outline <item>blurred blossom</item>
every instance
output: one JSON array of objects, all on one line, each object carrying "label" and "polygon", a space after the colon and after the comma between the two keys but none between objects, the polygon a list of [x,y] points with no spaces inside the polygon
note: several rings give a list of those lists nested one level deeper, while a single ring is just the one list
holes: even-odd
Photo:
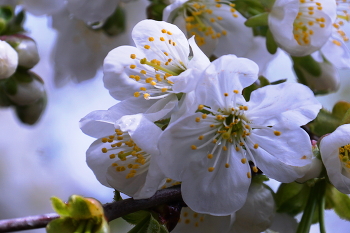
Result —
[{"label": "blurred blossom", "polygon": [[[55,72],[55,82],[57,86],[61,86],[70,80],[77,82],[81,82],[93,78],[96,74],[97,70],[102,66],[103,60],[110,50],[122,44],[130,44],[129,36],[130,32],[128,31],[120,35],[112,37],[103,32],[103,30],[93,29],[87,26],[83,21],[70,17],[70,14],[67,9],[64,9],[52,16],[52,27],[57,30],[58,34],[54,47],[53,56]],[[144,1],[138,1],[136,2],[131,2],[125,5],[127,28],[128,29],[132,28],[137,22],[145,18],[144,10],[147,3]]]},{"label": "blurred blossom", "polygon": [[92,23],[105,20],[108,17],[114,12],[120,0],[97,0],[99,1],[93,0],[66,0],[67,8],[69,11],[71,13],[77,18],[86,22],[88,22]]},{"label": "blurred blossom", "polygon": [[0,36],[0,39],[5,41],[11,44],[17,52],[18,54],[18,65],[22,67],[22,68],[29,69],[33,68],[39,61],[39,57],[38,50],[36,43],[33,39],[27,36],[20,34],[14,34],[16,35],[4,36]]},{"label": "blurred blossom", "polygon": [[320,0],[316,2],[309,0],[302,1],[296,0],[276,0],[269,15],[268,21],[270,29],[277,44],[288,53],[293,56],[303,56],[308,55],[318,50],[326,43],[332,32],[332,26],[336,18],[336,6],[335,1],[324,0]]},{"label": "blurred blossom", "polygon": [[0,41],[0,79],[5,79],[9,77],[14,73],[17,68],[18,64],[18,55],[16,51],[6,42],[4,41]]}]

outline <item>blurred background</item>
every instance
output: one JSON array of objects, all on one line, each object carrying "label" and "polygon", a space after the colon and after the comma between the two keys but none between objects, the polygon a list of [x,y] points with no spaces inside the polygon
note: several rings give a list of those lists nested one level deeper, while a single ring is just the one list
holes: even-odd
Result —
[{"label": "blurred background", "polygon": [[[51,20],[44,16],[39,17],[29,14],[25,26],[28,31],[28,35],[36,41],[38,46],[41,60],[32,70],[41,76],[44,81],[48,97],[48,105],[41,119],[33,126],[24,125],[18,120],[13,108],[0,108],[0,219],[14,218],[53,212],[50,203],[50,197],[55,196],[67,201],[70,195],[75,194],[95,198],[104,203],[112,201],[113,190],[103,186],[96,180],[94,175],[85,163],[85,152],[94,139],[82,133],[79,127],[79,120],[91,111],[107,109],[117,103],[103,86],[101,69],[97,74],[95,78],[78,84],[70,82],[58,88],[54,84],[53,59],[52,51],[57,37],[57,31],[51,28]],[[266,75],[269,80],[287,79],[291,81],[295,80],[291,67],[291,62],[287,56],[280,52],[277,58],[271,62]],[[331,109],[334,103],[340,100],[350,101],[350,71],[340,71],[341,81],[341,87],[339,91],[319,98],[327,109]],[[327,232],[348,233],[350,228],[350,223],[339,219],[332,211],[326,211],[326,224]],[[127,232],[128,226],[120,221],[116,222],[113,232]],[[131,11],[128,17],[141,20],[145,15]],[[40,233],[45,232],[44,228],[22,232]],[[123,40],[128,40],[132,23],[130,24]],[[313,226],[312,233],[319,232],[317,226]],[[270,181],[271,186],[276,190],[276,182]],[[79,59],[80,54],[73,54],[73,59]]]}]

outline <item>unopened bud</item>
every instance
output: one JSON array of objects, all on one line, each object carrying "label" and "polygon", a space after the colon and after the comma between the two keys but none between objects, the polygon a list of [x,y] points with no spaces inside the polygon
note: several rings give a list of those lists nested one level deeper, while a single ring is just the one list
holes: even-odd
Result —
[{"label": "unopened bud", "polygon": [[47,101],[46,99],[46,95],[35,102],[29,105],[23,106],[16,106],[16,113],[18,117],[23,123],[31,125],[35,124],[39,119],[41,116],[46,106]]},{"label": "unopened bud", "polygon": [[17,53],[8,43],[4,41],[0,41],[0,79],[5,79],[11,76],[15,71],[17,67],[18,63],[18,55]]},{"label": "unopened bud", "polygon": [[35,102],[39,99],[43,97],[45,94],[44,84],[41,78],[36,74],[32,72],[27,70],[23,71],[18,70],[13,76],[8,79],[6,84],[7,88],[6,92],[8,97],[14,104],[22,106],[31,104]]},{"label": "unopened bud", "polygon": [[17,51],[18,55],[18,65],[23,68],[27,69],[31,69],[32,68],[38,63],[40,58],[39,59],[38,49],[35,41],[31,38],[24,35],[18,34],[14,35],[6,36],[1,36],[0,39],[5,41],[12,45],[15,50]]}]

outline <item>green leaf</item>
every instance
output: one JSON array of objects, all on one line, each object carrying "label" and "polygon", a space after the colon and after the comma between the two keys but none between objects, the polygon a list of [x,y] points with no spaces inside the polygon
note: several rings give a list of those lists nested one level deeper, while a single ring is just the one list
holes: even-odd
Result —
[{"label": "green leaf", "polygon": [[320,64],[316,61],[315,61],[311,55],[306,55],[308,56],[298,57],[293,57],[292,55],[292,59],[293,61],[295,66],[300,67],[307,72],[315,77],[319,77],[320,76],[322,72]]},{"label": "green leaf", "polygon": [[268,79],[263,76],[259,76],[259,78],[258,78],[260,82],[260,87],[264,87],[265,86],[270,85],[270,83]]},{"label": "green leaf", "polygon": [[266,12],[253,16],[246,20],[244,24],[248,27],[265,26],[269,25],[268,24],[268,17],[269,13],[267,12]]},{"label": "green leaf", "polygon": [[167,229],[164,226],[160,225],[158,221],[150,214],[149,215],[149,216],[145,218],[141,221],[132,229],[127,233],[168,233]]},{"label": "green leaf", "polygon": [[336,117],[331,113],[328,111],[324,109],[321,109],[318,115],[314,121],[308,124],[310,128],[311,132],[318,136],[322,136],[329,133],[333,132],[341,123],[341,120]]},{"label": "green leaf", "polygon": [[126,16],[124,8],[119,5],[118,6],[112,15],[109,17],[107,19],[102,27],[102,28],[107,35],[111,36],[115,36],[120,34],[125,31],[126,27]]},{"label": "green leaf", "polygon": [[123,219],[129,223],[133,225],[136,225],[145,218],[150,215],[150,213],[149,211],[141,210],[127,215],[122,216]]},{"label": "green leaf", "polygon": [[347,111],[344,116],[341,122],[341,124],[349,124],[350,122],[350,109],[348,110]]},{"label": "green leaf", "polygon": [[8,21],[12,19],[14,15],[14,12],[11,6],[1,6],[0,9],[0,18],[5,19],[3,20]]},{"label": "green leaf", "polygon": [[269,53],[274,54],[277,52],[278,45],[277,44],[274,39],[274,38],[270,30],[268,30],[266,34],[266,46]]},{"label": "green leaf", "polygon": [[276,205],[277,207],[277,212],[283,213],[287,213],[294,216],[299,213],[303,210],[307,200],[309,192],[309,188],[308,186],[304,184],[299,184],[294,182],[292,183],[285,183],[281,184],[275,196]]},{"label": "green leaf", "polygon": [[347,195],[338,191],[337,189],[333,188],[332,193],[333,191],[333,198],[334,204],[335,204],[333,208],[335,212],[340,218],[350,221],[350,197]]},{"label": "green leaf", "polygon": [[70,218],[60,218],[52,221],[47,225],[46,229],[47,233],[73,233],[76,229],[78,227],[77,222]]},{"label": "green leaf", "polygon": [[67,209],[67,205],[60,199],[56,197],[51,197],[51,203],[54,210],[56,212],[61,216],[69,216],[69,210]]},{"label": "green leaf", "polygon": [[72,195],[69,200],[68,203],[68,209],[70,213],[70,217],[80,219],[85,219],[93,217],[90,211],[89,206],[86,199],[84,197],[76,195]]},{"label": "green leaf", "polygon": [[261,0],[262,5],[269,10],[272,9],[273,4],[274,6],[275,0]]}]

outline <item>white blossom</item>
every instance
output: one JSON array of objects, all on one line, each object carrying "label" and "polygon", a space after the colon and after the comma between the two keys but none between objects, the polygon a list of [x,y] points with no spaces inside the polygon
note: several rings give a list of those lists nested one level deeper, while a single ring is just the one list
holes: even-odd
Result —
[{"label": "white blossom", "polygon": [[311,161],[311,145],[308,134],[299,127],[315,118],[321,106],[307,87],[297,83],[288,83],[266,86],[251,93],[250,102],[246,102],[241,94],[243,89],[253,83],[257,78],[258,69],[256,64],[249,60],[228,55],[215,60],[206,70],[195,91],[199,112],[186,115],[167,127],[162,134],[159,143],[160,155],[157,160],[166,176],[182,182],[181,186],[183,198],[187,205],[196,212],[218,215],[228,215],[240,209],[245,202],[251,179],[250,161],[254,163],[253,171],[257,172],[259,168],[268,176],[281,182],[291,182],[305,174],[296,168],[308,165]]},{"label": "white blossom", "polygon": [[5,79],[9,77],[16,71],[18,64],[18,55],[16,51],[6,42],[4,41],[0,41],[0,79]]}]

